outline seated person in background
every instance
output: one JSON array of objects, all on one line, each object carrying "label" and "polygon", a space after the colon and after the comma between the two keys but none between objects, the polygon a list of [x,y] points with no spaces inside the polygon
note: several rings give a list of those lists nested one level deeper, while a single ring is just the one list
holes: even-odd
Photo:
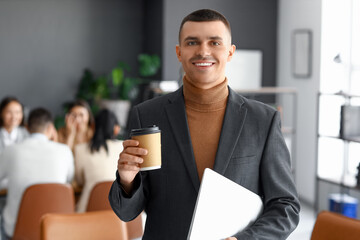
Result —
[{"label": "seated person in background", "polygon": [[28,131],[24,127],[24,113],[22,104],[14,97],[6,97],[1,101],[0,106],[0,152],[6,147],[14,143],[20,142],[29,136]]},{"label": "seated person in background", "polygon": [[83,100],[77,100],[70,104],[69,107],[68,113],[66,114],[65,121],[66,126],[59,129],[58,134],[58,141],[67,144],[73,151],[76,144],[83,143],[88,143],[93,135],[94,119],[89,106],[87,102]]},{"label": "seated person in background", "polygon": [[0,156],[0,179],[8,178],[9,182],[6,203],[2,216],[1,224],[5,231],[5,239],[12,236],[15,228],[19,206],[21,202],[22,196],[27,187],[34,184],[45,183],[71,183],[74,173],[74,164],[72,152],[67,145],[49,141],[56,132],[52,121],[51,114],[46,110],[42,108],[38,108],[31,111],[28,121],[28,129],[31,134],[29,138],[20,143],[7,147]]},{"label": "seated person in background", "polygon": [[120,127],[114,113],[105,109],[100,111],[95,120],[95,130],[94,135],[90,142],[90,143],[79,144],[75,146],[74,154],[75,160],[75,179],[78,185],[83,186],[82,194],[77,205],[77,211],[82,212],[86,211],[89,196],[92,189],[96,183],[103,181],[111,181],[115,180],[114,169],[117,165],[118,152],[123,150],[122,141],[116,140],[115,138],[118,134],[120,130]]}]

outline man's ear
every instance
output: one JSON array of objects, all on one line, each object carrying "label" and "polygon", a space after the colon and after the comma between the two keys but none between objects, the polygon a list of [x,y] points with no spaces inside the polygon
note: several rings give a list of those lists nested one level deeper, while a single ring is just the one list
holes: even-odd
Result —
[{"label": "man's ear", "polygon": [[236,49],[236,47],[233,43],[230,48],[229,53],[227,60],[228,62],[231,61],[231,60]]},{"label": "man's ear", "polygon": [[53,141],[57,141],[58,137],[57,139],[57,132],[53,123],[49,123],[46,128],[44,132],[44,133],[48,138],[49,140]]},{"label": "man's ear", "polygon": [[182,48],[178,45],[176,45],[176,54],[179,62],[183,61],[182,60],[181,57],[181,53],[180,48]]}]

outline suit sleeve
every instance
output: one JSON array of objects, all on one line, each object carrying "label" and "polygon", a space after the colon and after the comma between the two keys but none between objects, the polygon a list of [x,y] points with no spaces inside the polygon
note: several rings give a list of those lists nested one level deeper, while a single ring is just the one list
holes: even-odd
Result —
[{"label": "suit sleeve", "polygon": [[[134,180],[134,187],[131,193],[126,193],[122,188],[120,184],[120,176],[116,170],[116,179],[113,183],[109,193],[109,201],[112,208],[115,213],[121,220],[126,221],[130,221],[134,219],[143,211],[145,207],[146,199],[144,192],[144,187],[143,183],[145,177],[146,179],[146,174],[141,174],[141,172],[138,173]],[[138,111],[135,106],[131,111],[128,125],[130,129],[135,129],[141,127]]]},{"label": "suit sleeve", "polygon": [[295,229],[299,221],[299,216],[300,206],[296,189],[291,170],[290,155],[281,132],[280,119],[279,114],[277,111],[274,116],[269,130],[260,165],[260,182],[264,196],[264,210],[261,216],[255,222],[252,226],[234,236],[239,240],[248,239],[286,239],[291,232]]}]

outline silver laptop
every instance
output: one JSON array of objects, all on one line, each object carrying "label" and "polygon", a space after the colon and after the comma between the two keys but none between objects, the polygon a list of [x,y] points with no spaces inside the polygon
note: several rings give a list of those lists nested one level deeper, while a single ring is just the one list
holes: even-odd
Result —
[{"label": "silver laptop", "polygon": [[224,239],[233,235],[251,225],[258,217],[262,213],[263,205],[261,198],[256,194],[210,169],[206,168],[204,173],[196,203],[190,228],[188,234],[188,240],[201,240],[205,239],[210,240],[215,240]]}]

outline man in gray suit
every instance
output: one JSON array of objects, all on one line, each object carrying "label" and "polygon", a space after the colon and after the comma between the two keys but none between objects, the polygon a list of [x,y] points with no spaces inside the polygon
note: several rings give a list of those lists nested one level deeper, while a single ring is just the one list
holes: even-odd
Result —
[{"label": "man in gray suit", "polygon": [[[145,102],[134,107],[130,115],[130,129],[134,129],[157,125],[161,128],[162,160],[162,168],[157,170],[139,172],[139,164],[143,162],[142,156],[147,155],[147,149],[139,148],[136,140],[124,140],[124,149],[120,154],[118,162],[117,177],[112,186],[109,196],[109,200],[114,211],[123,221],[130,221],[144,210],[147,214],[144,239],[186,239],[189,229],[204,169],[208,167],[257,194],[263,199],[264,207],[263,213],[250,227],[227,238],[232,240],[237,239],[286,239],[298,224],[300,207],[290,167],[290,157],[281,132],[279,113],[274,109],[256,101],[249,100],[239,95],[228,87],[225,75],[225,67],[235,51],[235,46],[231,44],[231,34],[230,25],[223,15],[213,10],[203,9],[194,12],[185,17],[180,27],[179,36],[179,44],[176,48],[177,56],[185,71],[182,87],[175,92]],[[240,216],[242,213],[233,213]]]}]

